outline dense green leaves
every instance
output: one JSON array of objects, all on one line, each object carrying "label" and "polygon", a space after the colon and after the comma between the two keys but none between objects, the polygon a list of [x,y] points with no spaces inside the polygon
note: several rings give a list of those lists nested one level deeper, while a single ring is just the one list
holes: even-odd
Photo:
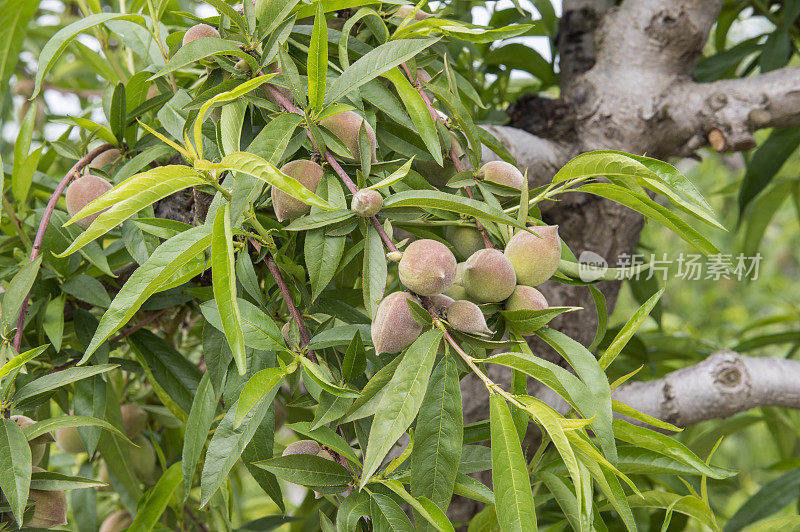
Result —
[{"label": "dense green leaves", "polygon": [[509,408],[504,398],[496,394],[491,394],[490,401],[491,435],[493,480],[497,518],[501,531],[537,531],[534,502],[526,463]]},{"label": "dense green leaves", "polygon": [[425,333],[409,347],[394,373],[378,406],[370,430],[369,439],[365,453],[363,471],[360,483],[363,487],[377,469],[390,449],[411,424],[416,416],[424,398],[436,353],[443,335],[440,330],[433,330]]}]

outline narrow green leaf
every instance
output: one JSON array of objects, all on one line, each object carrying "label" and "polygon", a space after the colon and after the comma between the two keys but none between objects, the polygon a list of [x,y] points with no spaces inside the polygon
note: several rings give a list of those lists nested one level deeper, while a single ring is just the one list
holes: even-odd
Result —
[{"label": "narrow green leaf", "polygon": [[38,257],[31,262],[25,263],[19,271],[14,276],[6,288],[2,302],[2,333],[5,335],[12,329],[16,327],[17,320],[24,300],[27,296],[38,274],[42,259],[41,253]]},{"label": "narrow green leaf", "polygon": [[612,414],[610,385],[604,372],[594,356],[581,344],[560,332],[549,328],[544,328],[537,331],[536,335],[544,340],[560,354],[572,367],[594,396],[597,418],[592,425],[599,439],[604,452],[608,459],[612,461],[616,461],[616,451],[613,432],[611,428]]},{"label": "narrow green leaf", "polygon": [[326,104],[337,102],[344,96],[387,71],[410,59],[425,49],[437,42],[438,38],[428,39],[406,39],[390,41],[377,47],[360,58],[344,70],[340,76],[333,81],[326,94],[325,99]]},{"label": "narrow green leaf", "polygon": [[146,493],[141,501],[135,519],[127,530],[139,532],[139,531],[148,532],[154,529],[169,503],[172,497],[173,492],[177,489],[181,482],[182,474],[182,462],[177,462],[168,468],[161,476],[155,486]]},{"label": "narrow green leaf", "polygon": [[246,361],[245,346],[241,322],[241,317],[236,295],[235,262],[233,246],[233,237],[230,216],[230,204],[226,203],[222,208],[218,209],[214,220],[211,246],[212,250],[213,293],[218,306],[224,331],[233,355],[240,375],[244,375],[246,371]]},{"label": "narrow green leaf", "polygon": [[225,40],[217,37],[206,37],[208,38],[197,39],[182,46],[177,51],[163,68],[148,79],[152,81],[176,70],[210,56],[223,54],[236,56],[247,61],[252,71],[257,71],[259,66],[253,57],[246,53],[238,46],[234,42]]},{"label": "narrow green leaf", "polygon": [[362,292],[365,309],[370,317],[374,318],[380,301],[384,295],[388,273],[386,256],[384,252],[383,243],[376,229],[371,224],[367,224],[364,248],[364,257],[362,265]]},{"label": "narrow green leaf", "polygon": [[452,495],[461,457],[463,438],[462,400],[459,385],[458,371],[455,359],[446,354],[434,368],[417,418],[413,450],[411,454],[411,490],[413,495],[426,497],[442,510],[446,511]]},{"label": "narrow green leaf", "polygon": [[23,514],[28,496],[32,469],[30,448],[21,428],[12,419],[0,419],[0,488],[8,502],[18,525],[22,527]]},{"label": "narrow green leaf", "polygon": [[250,378],[243,388],[240,394],[234,419],[234,428],[238,428],[248,413],[250,413],[266,396],[270,395],[274,396],[277,391],[272,389],[279,386],[285,374],[284,370],[280,368],[267,368],[256,373]]},{"label": "narrow green leaf", "polygon": [[307,62],[308,87],[309,105],[313,111],[318,112],[324,105],[327,78],[328,56],[328,47],[327,24],[322,2],[318,2],[309,48]]},{"label": "narrow green leaf", "polygon": [[68,25],[57,31],[43,47],[38,59],[38,67],[36,72],[35,85],[31,98],[35,98],[39,94],[44,76],[48,73],[67,46],[81,33],[110,20],[119,19],[144,24],[144,18],[139,15],[112,13],[103,13],[90,15]]},{"label": "narrow green leaf", "polygon": [[204,183],[205,179],[200,173],[190,167],[178,165],[170,165],[152,169],[133,176],[89,204],[71,218],[66,224],[70,224],[81,218],[104,210],[84,232],[65,250],[56,256],[64,257],[80,249],[89,242],[111,230],[135,213],[163,198],[186,188]]},{"label": "narrow green leaf", "polygon": [[258,462],[254,464],[272,473],[279,478],[327,493],[335,493],[344,489],[354,478],[347,469],[335,461],[313,455],[293,454],[294,455],[281,456]]},{"label": "narrow green leaf", "polygon": [[639,308],[617,334],[599,360],[600,366],[604,369],[608,368],[638,329],[642,325],[665,291],[665,287],[662,287],[642,305]]},{"label": "narrow green leaf", "polygon": [[198,386],[186,424],[182,453],[184,492],[185,499],[190,493],[196,469],[216,412],[217,401],[209,374],[205,373]]},{"label": "narrow green leaf", "polygon": [[224,157],[220,163],[205,163],[199,166],[204,169],[228,170],[249,175],[278,188],[301,202],[319,207],[326,210],[336,210],[342,206],[332,206],[312,192],[293,178],[281,172],[273,164],[254,154],[243,152],[235,152]]},{"label": "narrow green leaf", "polygon": [[443,334],[441,330],[432,330],[425,333],[409,347],[391,379],[376,412],[371,428],[364,458],[364,466],[360,484],[363,487],[380,466],[387,453],[415,419],[425,395],[434,360]]},{"label": "narrow green leaf", "polygon": [[147,262],[136,270],[117,294],[109,308],[103,315],[92,340],[80,362],[85,363],[103,342],[109,338],[131,318],[151,295],[159,291],[166,282],[170,279],[174,272],[203,253],[211,244],[210,228],[204,224],[188,230],[173,237],[160,245],[151,255]]},{"label": "narrow green leaf", "polygon": [[34,380],[19,388],[13,397],[12,402],[17,405],[24,403],[28,399],[61,387],[70,383],[112,370],[119,366],[114,364],[104,364],[100,365],[85,367],[73,367],[45,375]]},{"label": "narrow green leaf", "polygon": [[484,202],[470,199],[465,197],[434,190],[409,190],[394,194],[385,199],[383,204],[383,208],[400,207],[417,207],[425,209],[438,209],[463,214],[481,219],[524,229],[517,221],[506,214],[500,209],[489,205]]},{"label": "narrow green leaf", "polygon": [[374,529],[377,531],[388,531],[409,532],[415,530],[410,520],[401,507],[389,496],[378,493],[370,493],[371,509],[370,515],[374,523]]},{"label": "narrow green leaf", "polygon": [[[366,362],[365,347],[358,330],[354,335],[352,340],[347,349],[342,364],[342,376],[345,381],[349,382],[362,374],[366,368]],[[0,370],[0,377],[2,377],[2,373]]]},{"label": "narrow green leaf", "polygon": [[494,393],[490,397],[490,415],[493,482],[496,504],[495,509],[500,528],[503,532],[512,531],[537,531],[535,509],[527,465],[510,411],[504,398]]},{"label": "narrow green leaf", "polygon": [[257,408],[248,413],[245,419],[237,429],[233,425],[237,404],[232,405],[216,429],[207,450],[201,478],[201,492],[200,501],[201,507],[206,506],[213,496],[226,480],[230,471],[239,459],[243,451],[254,435],[264,417],[272,405],[272,399],[262,401]]},{"label": "narrow green leaf", "polygon": [[26,363],[42,353],[47,349],[48,345],[44,345],[25,352],[14,357],[4,364],[0,369],[0,380],[13,371],[21,367]]},{"label": "narrow green leaf", "polygon": [[28,441],[33,440],[42,435],[56,431],[58,429],[69,427],[100,427],[114,434],[123,440],[128,441],[126,435],[107,421],[99,418],[75,415],[69,415],[43,420],[28,426],[23,430]]},{"label": "narrow green leaf", "polygon": [[22,2],[14,0],[3,0],[0,4],[0,20],[5,21],[0,30],[0,86],[7,87],[9,79],[19,59],[19,53],[28,30],[29,22],[38,9],[39,1],[30,1]]},{"label": "narrow green leaf", "polygon": [[419,92],[399,69],[394,68],[381,75],[389,80],[394,86],[419,134],[430,154],[439,166],[443,166],[442,150],[435,122],[425,102]]}]

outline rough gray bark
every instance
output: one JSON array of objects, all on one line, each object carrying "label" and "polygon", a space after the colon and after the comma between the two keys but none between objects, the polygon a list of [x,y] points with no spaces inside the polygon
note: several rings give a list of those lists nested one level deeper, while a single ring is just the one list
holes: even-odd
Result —
[{"label": "rough gray bark", "polygon": [[[759,128],[800,126],[800,68],[786,68],[753,77],[702,84],[692,79],[692,73],[722,4],[721,0],[625,0],[617,7],[612,0],[565,0],[558,42],[562,97],[555,100],[526,95],[509,108],[510,125],[488,127],[528,173],[532,186],[549,182],[556,170],[578,153],[600,149],[613,149],[665,159],[694,156],[698,150],[710,144],[717,151],[744,150],[754,147],[753,132]],[[800,363],[784,360],[743,358],[727,351],[656,381],[631,383],[619,389],[615,397],[646,413],[682,426],[764,405],[800,407]],[[559,233],[577,256],[583,251],[596,252],[613,265],[623,253],[632,253],[644,222],[640,215],[613,202],[580,194],[569,194],[561,202],[541,205],[544,221],[559,225]],[[593,339],[597,323],[594,308],[588,289],[547,282],[541,288],[551,305],[581,306],[586,310],[561,316],[551,325],[586,345]],[[461,385],[466,422],[487,418],[487,391],[478,379],[465,378]],[[461,500],[451,510],[455,520],[473,516],[479,505]],[[620,283],[599,283],[611,313],[615,305]],[[529,392],[556,403],[554,393],[536,381],[529,386]],[[563,363],[555,353],[541,343],[530,342],[535,354]],[[499,382],[508,383],[508,373],[499,368],[490,368],[490,374]],[[496,157],[487,151],[484,156],[488,161]]]},{"label": "rough gray bark", "polygon": [[672,372],[657,380],[646,382],[634,382],[622,386],[614,392],[613,398],[635,407],[642,412],[680,427],[684,427],[711,419],[727,417],[736,413],[762,406],[776,406],[800,409],[800,362],[781,358],[764,358],[744,357],[732,351],[719,351],[698,364]]}]

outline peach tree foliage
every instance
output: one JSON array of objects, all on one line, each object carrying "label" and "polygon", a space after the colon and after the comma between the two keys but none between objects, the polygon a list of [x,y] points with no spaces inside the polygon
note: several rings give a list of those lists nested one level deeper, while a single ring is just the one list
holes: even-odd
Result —
[{"label": "peach tree foliage", "polygon": [[[103,12],[81,17],[54,33],[39,54],[34,97],[82,32],[116,36],[125,81],[106,79],[102,100],[105,122],[75,117],[70,125],[83,130],[80,144],[61,140],[55,153],[76,161],[104,142],[116,159],[90,167],[91,175],[115,186],[78,201],[76,188],[66,194],[71,217],[57,201],[39,253],[30,261],[31,237],[19,238],[19,262],[6,265],[0,360],[0,485],[5,524],[12,527],[42,515],[35,494],[69,491],[71,527],[92,531],[106,515],[137,530],[205,526],[220,531],[241,523],[242,482],[257,484],[256,501],[275,515],[259,525],[297,521],[326,530],[454,530],[446,512],[454,494],[486,504],[471,525],[477,530],[532,530],[563,521],[579,531],[610,526],[637,529],[632,507],[668,509],[717,527],[704,492],[648,491],[629,477],[637,473],[721,479],[729,474],[662,433],[613,418],[614,411],[664,430],[677,429],[613,400],[606,371],[663,293],[649,299],[598,357],[597,345],[606,332],[603,318],[589,349],[546,324],[572,307],[548,308],[533,287],[552,276],[552,282],[583,284],[576,258],[552,228],[540,228],[539,204],[576,190],[612,199],[671,229],[704,254],[718,252],[694,222],[718,223],[697,189],[671,165],[652,159],[612,151],[587,153],[572,160],[546,186],[528,190],[510,169],[508,175],[480,165],[483,146],[514,164],[504,147],[473,119],[481,97],[453,64],[451,50],[534,32],[530,24],[483,28],[449,18],[396,10],[401,2],[245,2],[241,12],[220,0],[208,1],[221,15],[202,20],[149,2],[133,14]],[[486,383],[490,418],[464,424],[459,381],[471,373]],[[526,378],[543,381],[571,406],[566,415],[525,392]],[[536,357],[524,339],[537,336],[565,357],[571,371]],[[44,208],[44,198],[30,194],[32,172],[13,171],[15,198]],[[170,200],[196,205],[182,221],[156,216],[156,206]],[[286,482],[309,488],[299,508],[285,501]],[[515,375],[511,387],[491,381],[487,368],[508,367]],[[532,449],[520,443],[531,424],[542,434]],[[191,41],[183,32],[200,22],[213,28]],[[611,270],[591,275],[595,283],[631,272]],[[491,469],[492,488],[469,475]],[[12,166],[31,164],[25,145]],[[305,442],[282,454],[288,435]],[[35,108],[23,122],[29,145]],[[537,266],[555,248],[551,269]],[[107,515],[83,512],[99,503]],[[97,215],[84,229],[74,222]]]}]

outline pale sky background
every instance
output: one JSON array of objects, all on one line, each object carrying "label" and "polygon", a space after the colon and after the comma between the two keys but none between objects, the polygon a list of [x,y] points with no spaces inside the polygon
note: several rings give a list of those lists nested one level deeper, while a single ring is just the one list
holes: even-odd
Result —
[{"label": "pale sky background", "polygon": [[[73,95],[59,93],[55,91],[44,91],[44,97],[50,109],[63,115],[77,116],[82,113],[79,99]],[[743,40],[762,33],[772,25],[763,18],[749,18],[746,22],[737,21],[731,29],[730,35],[735,41]],[[545,37],[519,37],[501,42],[521,42],[535,49],[545,58],[550,58],[549,40]],[[3,124],[2,137],[12,143],[17,134],[19,124],[14,121]],[[64,132],[67,126],[62,124],[51,123],[46,125],[45,133],[48,139],[54,139]],[[489,22],[490,11],[482,7],[473,8],[474,23],[484,25]],[[78,37],[81,43],[96,51],[100,51],[99,43],[87,32]],[[100,100],[98,97],[89,117],[95,121],[105,124],[105,118],[100,105]],[[44,9],[61,12],[64,5],[57,0],[42,0],[41,5]],[[207,4],[203,4],[197,10],[198,15],[204,17],[217,15],[216,9]],[[56,24],[59,19],[52,15],[44,15],[37,20],[41,26]],[[511,0],[498,0],[495,4],[495,10],[515,7]],[[23,52],[23,60],[31,64],[35,64],[36,58],[28,52]],[[14,96],[14,109],[19,109],[24,101],[21,96]],[[556,15],[561,15],[561,0],[553,0]],[[528,0],[521,0],[521,4],[528,9],[536,11]],[[518,72],[513,76],[528,77],[528,73]],[[431,5],[436,7],[437,0],[431,0]]]}]

